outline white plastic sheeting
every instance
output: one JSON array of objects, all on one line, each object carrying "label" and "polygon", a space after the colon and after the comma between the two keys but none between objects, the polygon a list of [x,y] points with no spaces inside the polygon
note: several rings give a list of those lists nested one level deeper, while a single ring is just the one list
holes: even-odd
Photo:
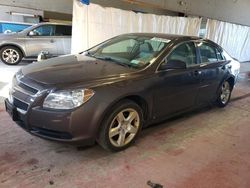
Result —
[{"label": "white plastic sheeting", "polygon": [[135,13],[131,11],[127,11],[119,9],[113,8],[104,8],[98,5],[92,4],[88,5],[84,5],[77,0],[74,0],[73,7],[73,19],[72,42],[72,53],[77,53],[97,44],[114,36],[125,33],[142,32],[152,32],[174,34],[180,34],[185,35],[198,36],[201,20],[200,18],[187,18],[181,17],[161,16],[150,14]]},{"label": "white plastic sheeting", "polygon": [[245,61],[249,61],[250,59],[250,27],[238,25],[220,21],[208,19],[207,25],[207,29],[206,38],[212,40],[220,45],[233,57],[237,59],[242,62]]}]

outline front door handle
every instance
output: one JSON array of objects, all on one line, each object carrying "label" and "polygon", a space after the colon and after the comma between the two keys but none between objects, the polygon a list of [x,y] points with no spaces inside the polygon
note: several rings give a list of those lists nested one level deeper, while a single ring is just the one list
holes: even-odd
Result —
[{"label": "front door handle", "polygon": [[54,43],[54,40],[52,39],[49,41],[52,43]]},{"label": "front door handle", "polygon": [[201,75],[202,72],[197,70],[195,70],[194,73],[195,76],[197,76]]}]

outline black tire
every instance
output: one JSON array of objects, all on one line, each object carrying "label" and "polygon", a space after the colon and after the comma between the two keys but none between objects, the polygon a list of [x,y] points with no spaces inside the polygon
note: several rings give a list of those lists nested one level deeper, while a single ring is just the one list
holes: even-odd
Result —
[{"label": "black tire", "polygon": [[[0,54],[0,58],[2,62],[8,65],[15,65],[19,64],[23,57],[23,55],[20,49],[16,47],[12,46],[6,46],[2,48],[1,47]],[[9,60],[6,59],[8,55],[7,54],[8,52],[12,53],[11,59],[10,57]]]},{"label": "black tire", "polygon": [[[101,125],[99,132],[98,131],[97,141],[104,149],[115,152],[123,150],[130,146],[135,140],[137,137],[142,128],[143,120],[143,114],[142,110],[139,105],[138,105],[132,101],[128,100],[123,100],[112,107],[108,112]],[[119,127],[118,120],[122,118],[118,115],[122,113],[124,118],[125,116],[127,120],[128,118],[129,120],[128,116],[132,116],[132,112],[136,117],[137,118],[133,119],[132,123],[128,123],[128,119],[127,123],[123,123],[121,124],[128,128],[124,128],[122,125],[120,128],[121,129],[118,134],[117,134],[111,138],[110,137],[111,132],[111,128],[116,129]],[[131,128],[131,124],[135,129],[135,126],[137,130],[135,134],[133,133],[129,133],[129,132],[124,134],[124,132],[129,131],[127,130]],[[119,142],[121,135],[125,135],[124,138],[124,145],[117,146]],[[118,124],[117,128],[112,126],[116,124]],[[129,142],[125,143],[127,139]],[[117,144],[116,141],[116,137],[117,139]],[[130,125],[125,125],[128,124]]]},{"label": "black tire", "polygon": [[216,102],[217,106],[222,108],[226,106],[227,106],[227,105],[229,102],[231,97],[232,87],[228,80],[225,80],[221,85],[219,88],[218,94]]}]

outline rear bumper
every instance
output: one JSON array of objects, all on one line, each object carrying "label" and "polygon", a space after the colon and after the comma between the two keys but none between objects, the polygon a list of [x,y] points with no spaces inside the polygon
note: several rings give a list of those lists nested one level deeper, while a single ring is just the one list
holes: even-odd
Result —
[{"label": "rear bumper", "polygon": [[46,139],[78,145],[91,145],[95,143],[95,136],[91,133],[90,128],[91,125],[85,126],[79,125],[79,122],[86,122],[87,120],[82,113],[79,120],[79,115],[77,111],[75,112],[49,112],[38,108],[30,109],[27,113],[23,114],[19,112],[17,108],[6,99],[5,102],[5,106],[6,110],[15,122],[22,128],[26,131],[32,134],[40,137]]}]

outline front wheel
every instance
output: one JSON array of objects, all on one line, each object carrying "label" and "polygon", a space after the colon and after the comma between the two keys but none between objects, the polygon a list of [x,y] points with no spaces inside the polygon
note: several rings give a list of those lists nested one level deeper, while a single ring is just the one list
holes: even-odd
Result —
[{"label": "front wheel", "polygon": [[227,81],[228,80],[224,81],[220,87],[219,92],[219,94],[217,98],[217,106],[221,107],[225,107],[228,103],[230,100],[232,89],[232,88],[229,82]]},{"label": "front wheel", "polygon": [[143,115],[141,108],[135,103],[129,100],[125,100],[125,101],[120,102],[113,107],[110,111],[110,112],[103,122],[98,137],[98,142],[104,149],[112,151],[120,151],[128,147],[133,143],[136,138],[142,127],[142,123]]},{"label": "front wheel", "polygon": [[7,46],[3,47],[0,51],[0,58],[2,62],[8,65],[16,65],[22,60],[23,56],[21,51],[17,48],[13,46]]}]

